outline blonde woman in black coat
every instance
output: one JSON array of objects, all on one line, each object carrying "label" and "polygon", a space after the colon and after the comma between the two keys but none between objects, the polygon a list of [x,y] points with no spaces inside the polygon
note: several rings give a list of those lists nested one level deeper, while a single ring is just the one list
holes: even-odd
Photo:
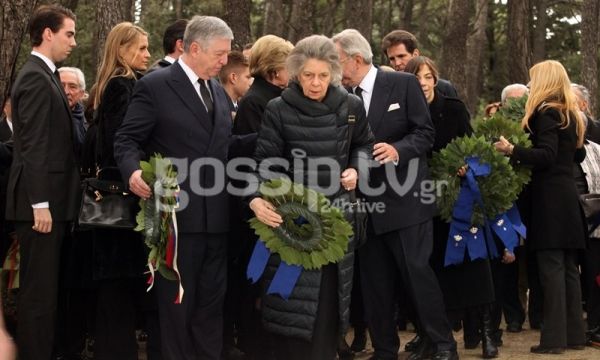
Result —
[{"label": "blonde woman in black coat", "polygon": [[569,78],[563,66],[558,61],[548,60],[537,64],[530,69],[530,92],[522,125],[530,134],[533,147],[528,149],[512,144],[502,137],[495,145],[497,150],[511,157],[511,161],[532,166],[532,179],[522,195],[522,213],[527,229],[528,248],[536,255],[544,297],[543,310],[543,326],[539,345],[533,346],[530,352],[542,354],[561,354],[567,349],[584,349],[585,338],[579,273],[577,267],[577,251],[585,247],[586,235],[573,174],[573,161],[581,162],[585,156],[583,148],[585,126],[577,107],[576,98],[571,89]]}]

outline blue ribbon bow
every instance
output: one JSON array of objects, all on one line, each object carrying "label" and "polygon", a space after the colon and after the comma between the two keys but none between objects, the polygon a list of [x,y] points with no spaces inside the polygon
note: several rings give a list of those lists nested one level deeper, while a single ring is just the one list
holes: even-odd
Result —
[{"label": "blue ribbon bow", "polygon": [[508,212],[499,215],[492,223],[486,218],[483,229],[470,225],[474,206],[477,202],[483,211],[484,207],[483,201],[476,177],[489,175],[491,171],[491,164],[480,163],[479,157],[473,156],[465,158],[467,169],[464,180],[461,185],[460,192],[454,207],[447,244],[444,265],[463,264],[466,250],[471,260],[486,258],[490,255],[498,258],[498,252],[493,240],[492,228],[507,248],[512,252],[518,244],[518,233],[525,237],[525,228],[520,219],[518,211],[514,205]]}]

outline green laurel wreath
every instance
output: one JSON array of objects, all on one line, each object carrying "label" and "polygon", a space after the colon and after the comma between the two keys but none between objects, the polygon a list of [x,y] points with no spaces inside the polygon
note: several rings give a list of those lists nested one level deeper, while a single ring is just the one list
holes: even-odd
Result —
[{"label": "green laurel wreath", "polygon": [[441,194],[438,194],[437,203],[441,216],[446,222],[451,222],[453,209],[459,194],[461,183],[461,179],[457,174],[458,169],[465,165],[465,158],[471,156],[479,156],[480,162],[490,164],[492,172],[488,175],[476,178],[482,197],[484,206],[483,210],[479,204],[475,204],[471,222],[475,226],[483,226],[485,218],[493,218],[511,208],[521,189],[517,175],[509,163],[509,159],[495,150],[490,142],[483,136],[457,137],[439,152],[433,154],[431,165],[432,178],[438,182],[447,182],[446,186],[441,187]]},{"label": "green laurel wreath", "polygon": [[291,265],[299,265],[308,270],[321,268],[325,264],[337,262],[342,259],[348,248],[349,239],[353,234],[352,226],[346,221],[341,210],[331,205],[329,200],[324,195],[297,183],[293,183],[288,179],[281,178],[268,181],[261,184],[259,191],[264,199],[276,206],[276,211],[283,217],[283,222],[278,228],[272,228],[261,222],[255,217],[249,221],[251,227],[271,252],[279,254],[282,260]]},{"label": "green laurel wreath", "polygon": [[[515,122],[511,117],[507,117],[505,113],[496,112],[491,118],[485,119],[478,119],[473,124],[475,136],[483,136],[488,142],[493,143],[503,135],[511,144],[521,146],[527,148],[531,148],[532,144],[527,133],[523,129],[520,122]],[[516,179],[519,191],[531,180],[531,168],[520,164],[510,163],[517,176]]]},{"label": "green laurel wreath", "polygon": [[140,161],[140,166],[142,170],[142,179],[150,186],[153,191],[152,196],[146,200],[140,199],[140,210],[136,216],[137,227],[133,230],[143,233],[146,245],[149,249],[148,261],[165,278],[171,280],[177,280],[177,276],[175,272],[164,265],[170,225],[172,220],[171,212],[177,204],[176,191],[178,190],[177,173],[175,169],[169,160],[163,158],[160,154],[156,154],[147,161]]}]

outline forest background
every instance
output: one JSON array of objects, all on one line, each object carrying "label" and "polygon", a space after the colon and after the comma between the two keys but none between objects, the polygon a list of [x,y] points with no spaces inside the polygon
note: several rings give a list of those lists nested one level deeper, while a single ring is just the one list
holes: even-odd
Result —
[{"label": "forest background", "polygon": [[[164,29],[177,18],[190,18],[195,15],[211,15],[223,18],[232,29],[235,37],[233,47],[238,49],[265,34],[274,34],[295,42],[310,34],[322,34],[331,36],[345,28],[357,28],[372,44],[375,64],[388,64],[380,46],[382,37],[394,29],[406,29],[417,36],[421,53],[432,58],[438,65],[442,77],[451,80],[473,115],[479,113],[485,104],[499,100],[502,88],[509,83],[528,83],[528,68],[540,60],[554,59],[564,63],[572,81],[586,86],[592,95],[592,109],[597,112],[599,103],[598,82],[598,62],[600,42],[600,0],[203,0],[60,0],[61,4],[73,10],[77,14],[76,33],[77,48],[63,65],[79,67],[85,73],[88,90],[95,81],[96,69],[106,35],[114,25],[122,21],[131,21],[141,26],[149,33],[150,49],[153,60],[163,57],[162,40]],[[21,0],[2,0],[0,10],[0,104],[4,103],[18,70],[30,52],[27,24],[34,8],[49,1]]]}]

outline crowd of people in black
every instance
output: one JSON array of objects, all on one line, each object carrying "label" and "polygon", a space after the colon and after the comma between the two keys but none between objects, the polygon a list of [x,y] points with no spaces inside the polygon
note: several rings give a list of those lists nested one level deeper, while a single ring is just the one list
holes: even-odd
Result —
[{"label": "crowd of people in black", "polygon": [[[222,19],[205,15],[177,21],[166,27],[163,41],[164,57],[152,65],[147,31],[129,22],[118,23],[107,36],[93,86],[87,93],[83,72],[74,67],[59,67],[76,47],[76,16],[60,5],[43,5],[34,11],[29,26],[32,51],[15,80],[0,123],[1,259],[18,243],[19,275],[17,322],[5,323],[0,315],[0,360],[84,359],[137,360],[139,341],[145,341],[148,360],[236,359],[285,360],[350,359],[365,350],[368,336],[374,349],[371,359],[397,359],[400,350],[399,334],[410,320],[417,334],[404,347],[409,359],[459,359],[453,331],[463,330],[465,349],[482,348],[482,358],[498,358],[503,341],[502,316],[508,332],[522,332],[527,313],[530,328],[540,330],[540,342],[530,347],[533,354],[559,354],[600,345],[600,230],[584,216],[580,203],[581,194],[600,194],[600,129],[590,110],[590,94],[585,87],[571,83],[563,65],[550,59],[532,66],[528,85],[511,84],[502,91],[501,101],[485,108],[488,117],[513,98],[527,97],[521,126],[531,139],[532,148],[515,145],[502,136],[492,146],[512,163],[531,167],[532,177],[516,201],[528,233],[513,251],[495,240],[499,258],[467,259],[460,265],[443,266],[450,225],[440,218],[435,203],[422,196],[423,185],[431,180],[427,161],[455,138],[472,135],[471,116],[452,83],[441,78],[434,60],[420,54],[416,37],[406,30],[391,31],[380,42],[391,67],[374,65],[372,47],[361,33],[349,28],[331,37],[312,35],[295,44],[274,35],[265,35],[240,51],[230,49],[234,33]],[[370,208],[363,237],[356,231],[340,261],[301,272],[288,299],[267,291],[283,262],[277,253],[270,254],[262,280],[253,285],[245,272],[258,239],[247,221],[252,217],[273,228],[283,225],[285,217],[257,191],[259,185],[282,174],[312,189],[335,189],[326,194],[329,200],[352,199],[356,193]],[[81,179],[110,174],[141,199],[152,199],[154,187],[145,181],[139,162],[154,154],[177,160],[181,204],[176,217],[178,283],[156,274],[151,289],[147,289],[147,252],[142,234],[131,229],[85,228],[77,226]],[[211,161],[226,166],[240,160],[243,178],[228,180]],[[211,192],[221,181],[248,190],[230,195],[227,187]],[[263,171],[255,165],[271,161],[280,172]],[[317,159],[329,159],[328,166],[311,166]],[[347,343],[349,327],[354,337]],[[464,167],[455,176],[464,177]]]}]

